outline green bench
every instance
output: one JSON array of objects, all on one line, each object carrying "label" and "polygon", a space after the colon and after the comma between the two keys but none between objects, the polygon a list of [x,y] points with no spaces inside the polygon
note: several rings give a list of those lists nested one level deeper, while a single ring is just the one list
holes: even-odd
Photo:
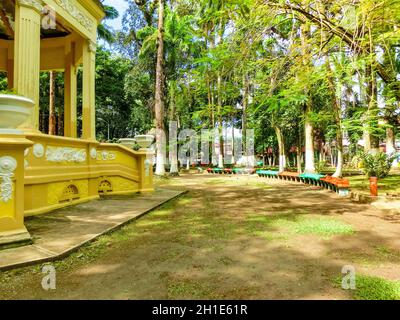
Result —
[{"label": "green bench", "polygon": [[223,174],[224,172],[225,171],[221,168],[214,168],[212,169],[214,174]]},{"label": "green bench", "polygon": [[304,173],[299,175],[300,181],[304,183],[313,185],[318,186],[322,186],[322,184],[321,179],[326,177],[325,175],[317,174],[312,174]]},{"label": "green bench", "polygon": [[273,178],[278,178],[279,173],[278,171],[266,170],[257,170],[256,172],[258,176],[262,177]]}]

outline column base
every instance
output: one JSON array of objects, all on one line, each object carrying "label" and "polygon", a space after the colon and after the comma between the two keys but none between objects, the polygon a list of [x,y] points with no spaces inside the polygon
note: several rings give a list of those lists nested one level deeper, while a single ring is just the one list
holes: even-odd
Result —
[{"label": "column base", "polygon": [[22,135],[25,133],[21,130],[15,129],[0,129],[0,135]]},{"label": "column base", "polygon": [[29,244],[32,242],[32,238],[30,234],[25,227],[21,229],[4,232],[0,232],[0,249],[5,249],[7,248],[21,246]]},{"label": "column base", "polygon": [[148,188],[146,189],[140,189],[139,192],[142,193],[152,193],[156,190],[153,188]]},{"label": "column base", "polygon": [[42,132],[37,129],[29,128],[25,128],[21,127],[16,130],[18,130],[24,132],[22,133],[26,135],[37,134],[43,134]]}]

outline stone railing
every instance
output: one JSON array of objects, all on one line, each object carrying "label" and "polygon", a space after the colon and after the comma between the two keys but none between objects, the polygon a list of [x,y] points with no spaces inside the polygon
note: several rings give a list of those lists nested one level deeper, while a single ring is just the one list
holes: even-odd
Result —
[{"label": "stone railing", "polygon": [[72,204],[95,199],[102,195],[126,194],[153,190],[152,181],[152,170],[148,170],[148,153],[142,152],[136,152],[118,144],[102,144],[92,141],[44,135],[31,135],[26,138],[34,143],[25,153],[25,215],[31,215],[46,212]]}]

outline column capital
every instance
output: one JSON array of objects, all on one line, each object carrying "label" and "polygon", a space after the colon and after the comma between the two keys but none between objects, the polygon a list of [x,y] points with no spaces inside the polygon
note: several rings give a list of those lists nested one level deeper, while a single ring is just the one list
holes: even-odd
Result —
[{"label": "column capital", "polygon": [[97,43],[95,41],[91,40],[87,40],[88,42],[88,48],[89,52],[95,53],[97,49]]},{"label": "column capital", "polygon": [[39,13],[41,13],[43,9],[42,1],[40,0],[18,0],[16,1],[18,5],[30,8],[35,10]]}]

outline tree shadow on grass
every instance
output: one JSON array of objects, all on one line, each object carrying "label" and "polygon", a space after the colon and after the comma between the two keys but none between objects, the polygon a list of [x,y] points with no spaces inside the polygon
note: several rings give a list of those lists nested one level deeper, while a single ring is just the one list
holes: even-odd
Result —
[{"label": "tree shadow on grass", "polygon": [[344,213],[358,211],[361,215],[365,206],[356,206],[333,195],[303,189],[290,185],[284,188],[274,187],[270,190],[256,188],[250,191],[243,188],[216,185],[212,187],[199,183],[188,195],[169,204],[99,241],[105,243],[90,262],[76,267],[74,263],[80,255],[90,255],[91,245],[59,263],[58,281],[57,291],[45,292],[40,287],[40,275],[29,281],[23,290],[16,292],[15,297],[24,298],[123,299],[297,299],[334,298],[343,299],[350,298],[352,294],[334,286],[334,279],[342,276],[341,272],[343,265],[354,265],[357,269],[360,262],[359,252],[372,261],[399,264],[397,255],[388,254],[383,258],[376,250],[376,245],[389,248],[393,245],[391,239],[371,230],[357,231],[353,234],[335,234],[328,240],[314,234],[300,234],[287,232],[285,223],[276,223],[282,221],[294,225],[303,219],[319,217],[340,218]]}]

